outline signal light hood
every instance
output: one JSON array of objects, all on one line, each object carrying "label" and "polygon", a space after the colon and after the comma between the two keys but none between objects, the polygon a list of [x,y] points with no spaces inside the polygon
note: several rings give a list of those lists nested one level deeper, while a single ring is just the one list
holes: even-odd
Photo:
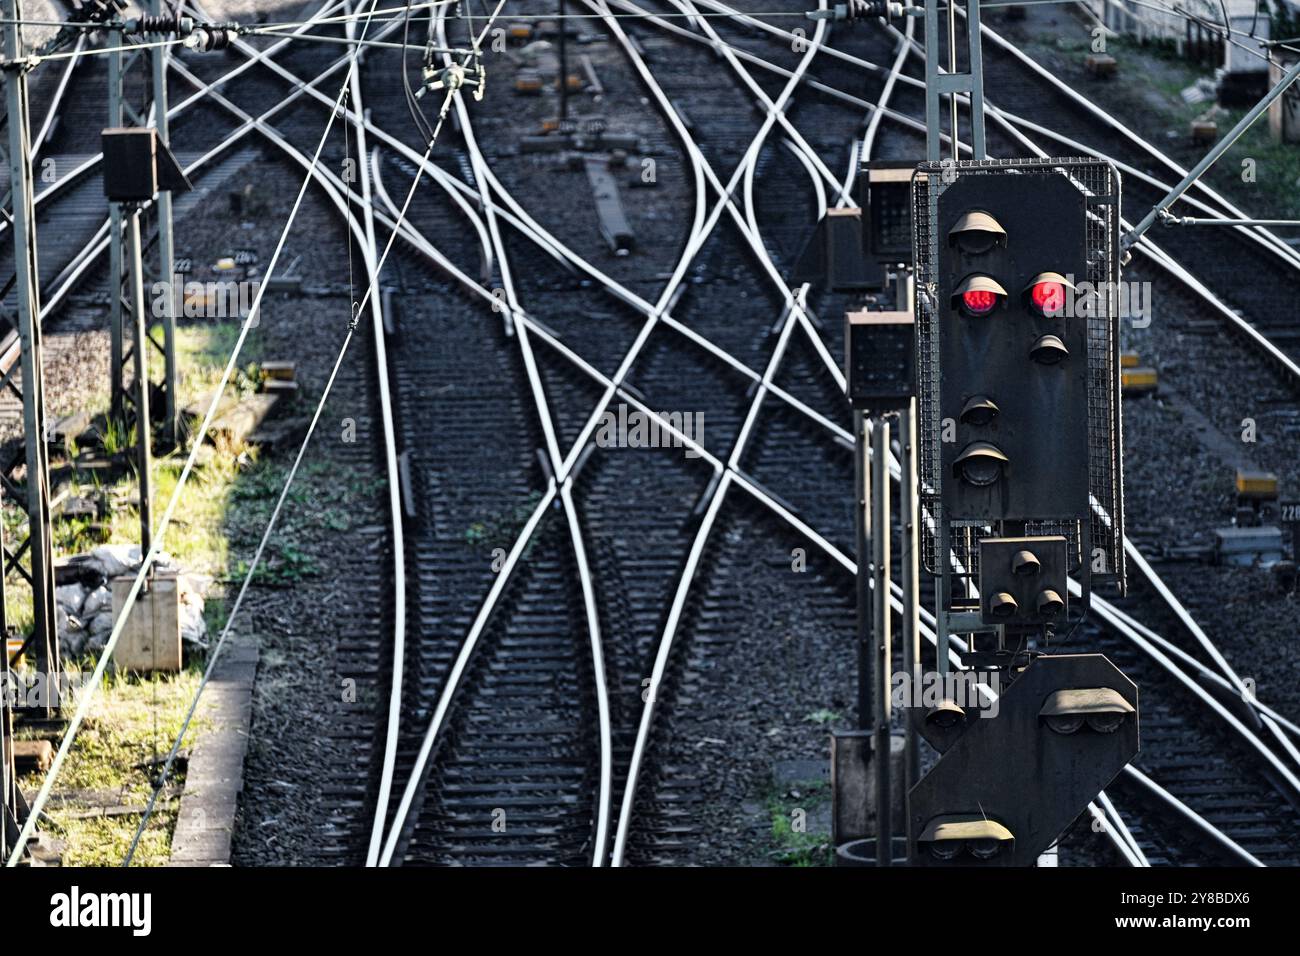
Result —
[{"label": "signal light hood", "polygon": [[1012,570],[1015,575],[1030,576],[1039,574],[1041,570],[1041,561],[1029,550],[1020,550],[1014,556],[1012,562]]},{"label": "signal light hood", "polygon": [[1009,618],[1014,616],[1018,610],[1018,603],[1012,595],[1006,592],[1000,592],[991,597],[989,608],[991,615],[998,618]]},{"label": "signal light hood", "polygon": [[963,849],[980,860],[990,859],[1014,845],[1014,836],[1005,826],[980,814],[959,814],[936,817],[929,822],[917,839],[919,844],[929,849],[932,855],[941,860],[953,860]]},{"label": "signal light hood", "polygon": [[1074,715],[1081,715],[1085,716],[1104,713],[1133,713],[1135,708],[1116,690],[1104,687],[1059,690],[1050,695],[1044,703],[1039,713],[1039,717]]},{"label": "signal light hood", "polygon": [[1116,689],[1102,687],[1060,690],[1050,695],[1040,710],[1039,717],[1050,729],[1059,734],[1069,735],[1078,731],[1085,722],[1096,733],[1108,734],[1116,731],[1128,715],[1135,713],[1134,708]]},{"label": "signal light hood", "polygon": [[1059,284],[1072,291],[1077,291],[1076,286],[1071,281],[1061,274],[1051,271],[1040,273],[1033,278],[1025,287],[1022,294],[1028,294],[1037,284],[1050,282]]},{"label": "signal light hood", "polygon": [[968,445],[954,461],[954,473],[973,485],[980,486],[991,485],[1001,477],[1003,465],[1008,462],[1007,456],[991,442],[977,441]]},{"label": "signal light hood", "polygon": [[[997,281],[986,275],[974,274],[967,277],[957,286],[952,295],[951,302],[954,307],[962,309],[966,314],[985,315],[1007,298],[1007,292]],[[988,293],[996,297],[996,302],[989,310],[973,314],[970,309],[965,307],[963,300],[968,293]]]},{"label": "signal light hood", "polygon": [[982,253],[997,244],[1005,245],[1007,236],[1006,232],[991,214],[980,210],[972,210],[962,215],[949,232],[948,239],[950,245],[958,245],[965,251],[972,253]]},{"label": "signal light hood", "polygon": [[[1036,287],[1045,284],[1059,285],[1062,289],[1077,292],[1076,286],[1064,276],[1055,272],[1043,272],[1035,276],[1025,287],[1021,293],[1021,297],[1026,306],[1050,317],[1057,317],[1060,313],[1054,310],[1050,313],[1035,306],[1032,300],[1033,293]],[[1060,307],[1064,310],[1065,305],[1063,301]]]},{"label": "signal light hood", "polygon": [[1057,335],[1047,334],[1039,337],[1030,351],[1030,357],[1036,362],[1046,365],[1056,365],[1070,355],[1063,341]]},{"label": "signal light hood", "polygon": [[964,424],[968,424],[980,426],[989,424],[999,414],[1000,410],[996,404],[988,397],[982,394],[973,396],[965,402],[958,419]]},{"label": "signal light hood", "polygon": [[925,718],[926,723],[943,729],[948,729],[958,725],[966,723],[967,718],[964,710],[952,700],[945,698],[926,713]]},{"label": "signal light hood", "polygon": [[1064,608],[1064,602],[1059,594],[1051,589],[1046,589],[1038,594],[1036,601],[1036,610],[1039,615],[1045,617],[1056,617]]}]

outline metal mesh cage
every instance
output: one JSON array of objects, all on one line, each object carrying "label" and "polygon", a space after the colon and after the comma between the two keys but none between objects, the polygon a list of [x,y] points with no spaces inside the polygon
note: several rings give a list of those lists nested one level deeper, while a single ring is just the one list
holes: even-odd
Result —
[{"label": "metal mesh cage", "polygon": [[[1067,536],[1072,574],[1087,562],[1093,586],[1109,583],[1123,591],[1125,576],[1122,498],[1122,439],[1118,359],[1120,181],[1111,164],[1088,158],[1052,158],[920,163],[913,178],[913,197],[920,501],[922,512],[922,559],[928,572],[939,573],[939,534],[945,520],[941,505],[941,440],[938,287],[938,198],[959,177],[1003,175],[1064,176],[1085,198],[1088,283],[1098,292],[1096,309],[1088,318],[1088,424],[1090,521],[1027,522],[1023,533]],[[949,521],[947,539],[955,582],[952,594],[960,601],[962,579],[978,580],[978,540],[999,531],[984,523]]]}]

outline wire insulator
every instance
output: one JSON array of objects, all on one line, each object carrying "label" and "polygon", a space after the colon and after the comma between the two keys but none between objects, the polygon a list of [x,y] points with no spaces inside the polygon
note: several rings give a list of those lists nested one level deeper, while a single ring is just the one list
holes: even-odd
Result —
[{"label": "wire insulator", "polygon": [[231,46],[236,39],[237,29],[232,27],[222,26],[205,25],[194,30],[186,40],[186,47],[203,52],[207,52],[223,50]]},{"label": "wire insulator", "polygon": [[123,27],[125,33],[138,36],[151,35],[174,35],[180,39],[192,33],[194,26],[193,19],[177,13],[156,15],[148,14],[126,21]]},{"label": "wire insulator", "polygon": [[851,20],[869,19],[887,17],[889,12],[886,0],[847,0],[846,7],[846,19]]}]

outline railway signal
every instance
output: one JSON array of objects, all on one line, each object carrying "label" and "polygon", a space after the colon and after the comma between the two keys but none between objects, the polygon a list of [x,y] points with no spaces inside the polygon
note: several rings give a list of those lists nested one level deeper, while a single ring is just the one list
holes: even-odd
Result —
[{"label": "railway signal", "polygon": [[1080,520],[1088,517],[1088,360],[1087,319],[1073,314],[1073,276],[1086,276],[1087,213],[1083,194],[1063,176],[962,176],[937,198],[937,279],[939,364],[944,369],[938,397],[940,417],[954,423],[940,449],[944,473],[956,479],[943,484],[943,511],[954,520],[997,521],[1043,519]]},{"label": "railway signal", "polygon": [[1057,536],[1065,539],[1067,573],[1077,577],[1083,590],[1055,626],[1075,625],[1086,611],[1092,587],[1105,582],[1122,587],[1124,571],[1117,295],[1118,281],[1118,178],[1107,163],[1083,159],[922,163],[913,181],[917,260],[917,346],[922,506],[930,517],[924,550],[927,568],[939,578],[940,635],[989,630],[1004,626],[976,596],[982,539]]},{"label": "railway signal", "polygon": [[942,753],[937,763],[908,794],[909,830],[914,834],[912,860],[916,866],[1032,866],[1089,803],[1138,752],[1137,687],[1101,654],[1040,656],[1001,693],[997,718],[967,721],[946,734],[927,732],[927,737]]},{"label": "railway signal", "polygon": [[948,671],[950,636],[967,635],[961,665],[998,674],[997,707],[970,712],[951,699],[908,720],[943,756],[908,793],[909,856],[916,865],[1031,865],[1137,751],[1137,689],[1101,655],[1047,655],[1059,631],[1073,630],[1087,612],[1092,588],[1103,579],[1122,587],[1124,577],[1118,333],[1119,209],[1118,178],[1108,164],[1079,158],[1024,161],[945,161],[921,164],[913,180],[916,265],[916,323],[920,474],[924,564],[936,578],[937,669]]}]

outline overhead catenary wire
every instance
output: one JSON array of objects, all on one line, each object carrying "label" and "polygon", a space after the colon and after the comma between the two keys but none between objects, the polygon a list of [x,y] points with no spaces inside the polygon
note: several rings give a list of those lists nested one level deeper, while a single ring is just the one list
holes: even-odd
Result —
[{"label": "overhead catenary wire", "polygon": [[[244,344],[260,313],[261,304],[269,286],[267,281],[274,272],[311,181],[310,173],[304,180],[266,271],[266,277],[259,287],[207,409],[148,552],[142,556],[141,566],[134,579],[90,679],[39,790],[31,804],[30,811],[6,865],[12,867],[17,865],[49,799],[56,781],[99,688],[120,637],[145,581],[159,554],[183,491],[193,470],[205,437],[215,417],[226,388],[231,380]],[[313,166],[317,165],[346,88],[345,84],[341,89],[312,161]]]},{"label": "overhead catenary wire", "polygon": [[[129,866],[147,825],[185,735],[195,715],[202,693],[210,679],[274,529],[333,387],[362,313],[374,294],[378,281],[422,178],[423,165],[413,179],[396,222],[360,303],[352,305],[348,329],[308,428],[255,552],[222,632],[214,647],[202,678],[154,788],[122,865]],[[346,100],[357,62],[357,46],[335,108],[331,113],[299,197],[305,192],[335,119]],[[457,89],[449,86],[423,158],[426,163],[434,148]],[[506,1],[499,0],[497,8],[484,30],[484,35]],[[288,231],[287,226],[276,253],[278,257]],[[367,20],[362,33],[370,24]],[[353,238],[348,234],[349,246]]]},{"label": "overhead catenary wire", "polygon": [[[308,38],[311,39],[321,39],[319,38]],[[723,14],[718,14],[718,16],[723,16]],[[351,195],[350,197],[350,203],[351,201]],[[231,617],[234,617],[234,615],[231,615]]]}]

